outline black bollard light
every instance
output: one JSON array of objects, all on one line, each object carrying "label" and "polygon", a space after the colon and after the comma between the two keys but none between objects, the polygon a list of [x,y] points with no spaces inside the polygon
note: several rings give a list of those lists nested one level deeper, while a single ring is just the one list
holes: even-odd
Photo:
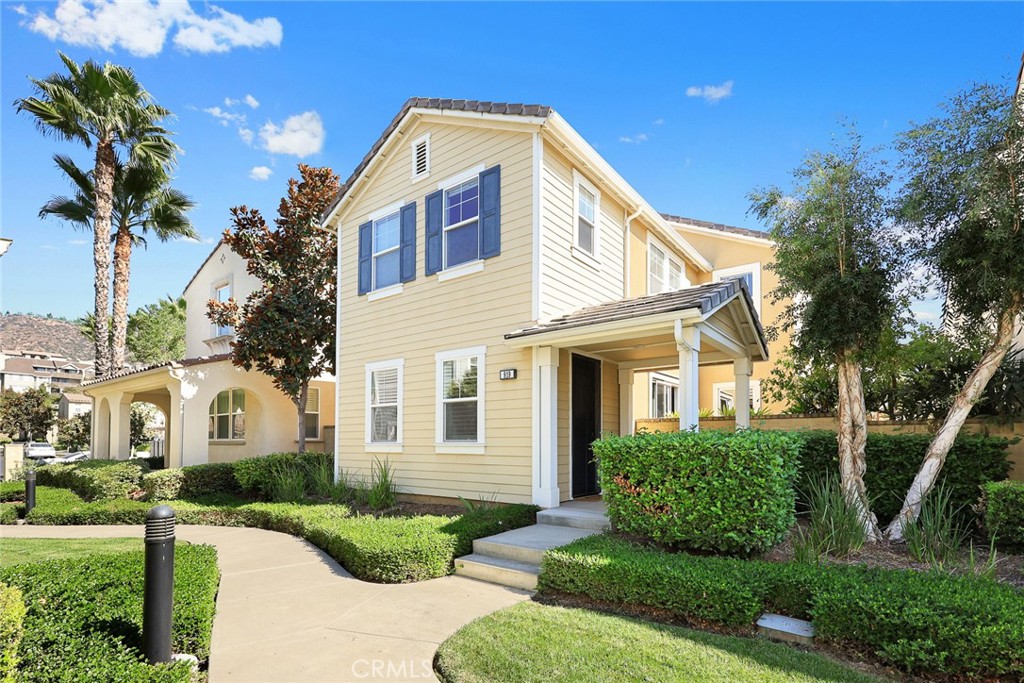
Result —
[{"label": "black bollard light", "polygon": [[144,654],[151,664],[168,662],[172,660],[171,645],[174,572],[175,513],[169,506],[160,505],[148,510],[145,531],[145,561],[143,631]]},{"label": "black bollard light", "polygon": [[26,514],[32,511],[36,504],[36,472],[33,470],[29,470],[25,472],[25,510]]}]

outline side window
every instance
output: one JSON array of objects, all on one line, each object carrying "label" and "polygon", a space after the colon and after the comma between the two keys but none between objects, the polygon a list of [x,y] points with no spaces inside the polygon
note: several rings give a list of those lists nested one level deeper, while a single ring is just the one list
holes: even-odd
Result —
[{"label": "side window", "polygon": [[209,409],[208,440],[245,440],[245,391],[241,389],[229,389],[219,393],[211,403]]},{"label": "side window", "polygon": [[316,387],[309,387],[308,391],[305,414],[305,437],[308,439],[320,439],[320,390]]},{"label": "side window", "polygon": [[400,278],[400,232],[399,211],[395,212],[385,217],[372,222],[373,254],[373,281],[372,290],[381,289],[398,283]]},{"label": "side window", "polygon": [[574,252],[589,257],[596,257],[598,253],[599,239],[600,235],[598,221],[600,213],[600,192],[575,169],[573,173],[574,185],[574,216],[574,240],[573,244]]},{"label": "side window", "polygon": [[402,393],[404,361],[400,359],[373,363],[366,365],[366,429],[365,440],[367,444],[383,444],[400,445],[402,441]]},{"label": "side window", "polygon": [[758,315],[761,315],[761,263],[757,262],[717,270],[713,271],[712,278],[716,282],[731,278],[740,279],[746,284]]},{"label": "side window", "polygon": [[[219,302],[226,302],[232,298],[232,288],[230,282],[223,282],[214,287],[213,299]],[[228,336],[234,334],[232,326],[214,326],[214,337]]]},{"label": "side window", "polygon": [[689,282],[686,277],[683,263],[658,241],[650,236],[648,243],[648,294],[656,294],[669,291],[674,291],[689,286]]}]

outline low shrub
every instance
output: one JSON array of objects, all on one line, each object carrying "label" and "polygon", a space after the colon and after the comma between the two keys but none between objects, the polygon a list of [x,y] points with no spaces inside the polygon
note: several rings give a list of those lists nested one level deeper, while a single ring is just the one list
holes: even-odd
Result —
[{"label": "low shrub", "polygon": [[18,519],[18,511],[16,505],[8,503],[0,503],[0,525],[7,525],[16,524]]},{"label": "low shrub", "polygon": [[333,458],[329,453],[279,453],[245,459],[233,463],[234,473],[241,490],[245,494],[264,500],[273,500],[275,488],[279,486],[279,476],[282,471],[301,471],[305,480],[305,490],[310,491],[317,487],[316,475],[311,474],[326,461],[333,469]]},{"label": "low shrub", "polygon": [[749,430],[734,433],[712,430],[699,432],[647,433],[624,437],[610,436],[594,442],[594,453],[598,460],[602,491],[611,520],[623,531],[640,534],[667,544],[706,551],[742,554],[767,550],[782,540],[795,521],[795,495],[793,484],[797,474],[797,456],[800,442],[789,433]]},{"label": "low shrub", "polygon": [[0,502],[6,502],[19,501],[23,499],[26,484],[22,481],[6,481],[0,483]]},{"label": "low shrub", "polygon": [[1024,547],[1024,482],[1007,480],[987,483],[983,487],[983,497],[980,506],[985,529],[1000,544],[1020,547]]},{"label": "low shrub", "polygon": [[150,500],[166,500],[201,497],[213,494],[232,494],[239,493],[241,489],[235,475],[234,465],[230,463],[212,463],[172,469],[159,470],[143,476],[143,487]]},{"label": "low shrub", "polygon": [[[22,590],[28,607],[20,650],[19,680],[25,683],[54,683],[66,681],[136,681],[154,683],[185,683],[191,681],[191,667],[186,663],[151,666],[143,660],[141,635],[144,556],[143,552],[125,552],[10,566],[0,570],[0,581],[17,586]],[[208,658],[219,576],[214,548],[206,546],[187,545],[176,548],[172,643],[174,651],[194,654],[201,659]]]},{"label": "low shrub", "polygon": [[[905,495],[919,468],[932,437],[928,434],[891,434],[869,433],[867,438],[865,483],[872,502],[872,510],[884,526],[900,512]],[[979,487],[988,482],[1005,480],[1010,468],[1006,452],[1011,442],[1005,438],[963,434],[957,438],[946,459],[939,481],[944,482],[949,491],[953,508],[963,511],[963,516],[969,516],[971,507],[980,495]],[[800,450],[800,478],[797,485],[799,491],[807,491],[810,480],[838,470],[836,433],[831,431],[811,430],[794,434],[803,441]],[[801,504],[806,504],[806,498],[801,498]]]},{"label": "low shrub", "polygon": [[[353,516],[348,506],[330,504],[250,502],[226,495],[193,500],[173,500],[167,502],[175,511],[179,524],[190,524],[255,527],[301,536],[324,550],[358,578],[372,582],[397,583],[440,577],[450,572],[455,557],[470,553],[473,539],[534,523],[537,507],[522,505],[481,507],[458,517],[434,516],[397,517]],[[25,519],[32,524],[65,525],[143,524],[152,503],[123,499],[87,502],[70,491],[40,487],[37,493],[39,504]]]},{"label": "low shrub", "polygon": [[89,500],[124,498],[141,489],[144,465],[136,461],[117,461],[93,460],[76,463],[47,465],[38,467],[36,471],[38,485],[69,489]]},{"label": "low shrub", "polygon": [[593,536],[545,553],[538,588],[587,596],[592,599],[664,609],[687,618],[710,621],[736,627],[750,625],[764,610],[801,618],[810,617],[821,639],[874,653],[894,665],[913,671],[937,672],[972,677],[1024,674],[1024,600],[1015,589],[989,580],[932,572],[922,573],[905,570],[873,569],[850,565],[784,563],[667,553],[608,536]]},{"label": "low shrub", "polygon": [[0,683],[12,683],[16,681],[15,673],[19,659],[18,654],[19,645],[24,633],[23,625],[26,609],[21,590],[14,586],[10,586],[0,583]]}]

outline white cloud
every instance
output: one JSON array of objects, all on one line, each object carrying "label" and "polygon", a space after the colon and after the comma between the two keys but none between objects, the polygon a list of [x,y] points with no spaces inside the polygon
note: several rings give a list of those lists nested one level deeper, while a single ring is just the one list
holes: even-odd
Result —
[{"label": "white cloud", "polygon": [[269,179],[273,172],[268,166],[257,166],[252,168],[249,174],[250,178],[257,181],[265,181]]},{"label": "white cloud", "polygon": [[663,125],[665,121],[664,118],[659,118],[654,121],[653,120],[653,125],[658,126],[659,126]]},{"label": "white cloud", "polygon": [[255,109],[259,107],[260,103],[255,97],[250,94],[247,94],[244,99],[244,101],[250,108]]},{"label": "white cloud", "polygon": [[29,12],[24,4],[16,5],[10,7],[11,10],[24,17],[29,16]]},{"label": "white cloud", "polygon": [[228,107],[232,107],[239,103],[240,101],[236,99],[233,99],[229,97],[225,97],[224,101],[224,105]]},{"label": "white cloud", "polygon": [[619,139],[620,142],[628,144],[639,144],[645,142],[649,139],[648,135],[644,133],[640,133],[633,136],[621,136]]},{"label": "white cloud", "polygon": [[912,312],[916,320],[923,322],[927,322],[936,321],[940,319],[939,315],[933,312],[924,310],[914,310]]},{"label": "white cloud", "polygon": [[254,133],[251,129],[244,127],[240,127],[238,131],[241,138],[246,145],[251,145],[254,137]]},{"label": "white cloud", "polygon": [[734,81],[729,80],[720,85],[691,86],[687,88],[686,93],[687,97],[700,97],[710,104],[716,104],[721,100],[730,97],[733,91]]},{"label": "white cloud", "polygon": [[289,117],[280,125],[268,121],[260,130],[259,135],[264,149],[272,153],[293,155],[302,158],[321,151],[325,137],[325,133],[322,121],[317,111],[310,111]]},{"label": "white cloud", "polygon": [[283,33],[280,22],[271,16],[250,21],[214,5],[206,5],[204,14],[195,13],[188,1],[150,0],[135,1],[103,0],[60,0],[52,15],[43,10],[33,14],[14,10],[26,17],[21,25],[56,42],[111,51],[119,48],[139,57],[157,56],[162,51],[169,35],[173,44],[182,51],[202,54],[227,52],[236,47],[255,48],[280,45]]},{"label": "white cloud", "polygon": [[235,123],[240,125],[245,123],[246,119],[245,114],[239,114],[224,110],[217,106],[207,108],[202,110],[202,111],[209,114],[226,126],[230,123]]},{"label": "white cloud", "polygon": [[174,240],[176,242],[194,244],[211,245],[217,242],[217,238],[209,237],[196,238],[188,237],[182,237]]}]

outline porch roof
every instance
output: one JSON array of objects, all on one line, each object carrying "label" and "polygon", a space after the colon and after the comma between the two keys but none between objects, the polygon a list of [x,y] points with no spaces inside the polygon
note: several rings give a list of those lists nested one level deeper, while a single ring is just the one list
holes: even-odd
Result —
[{"label": "porch roof", "polygon": [[183,359],[176,361],[167,361],[127,370],[90,381],[82,383],[82,389],[90,388],[120,380],[134,377],[162,369],[171,369],[183,367],[187,367],[231,359],[231,353],[229,353]]}]

